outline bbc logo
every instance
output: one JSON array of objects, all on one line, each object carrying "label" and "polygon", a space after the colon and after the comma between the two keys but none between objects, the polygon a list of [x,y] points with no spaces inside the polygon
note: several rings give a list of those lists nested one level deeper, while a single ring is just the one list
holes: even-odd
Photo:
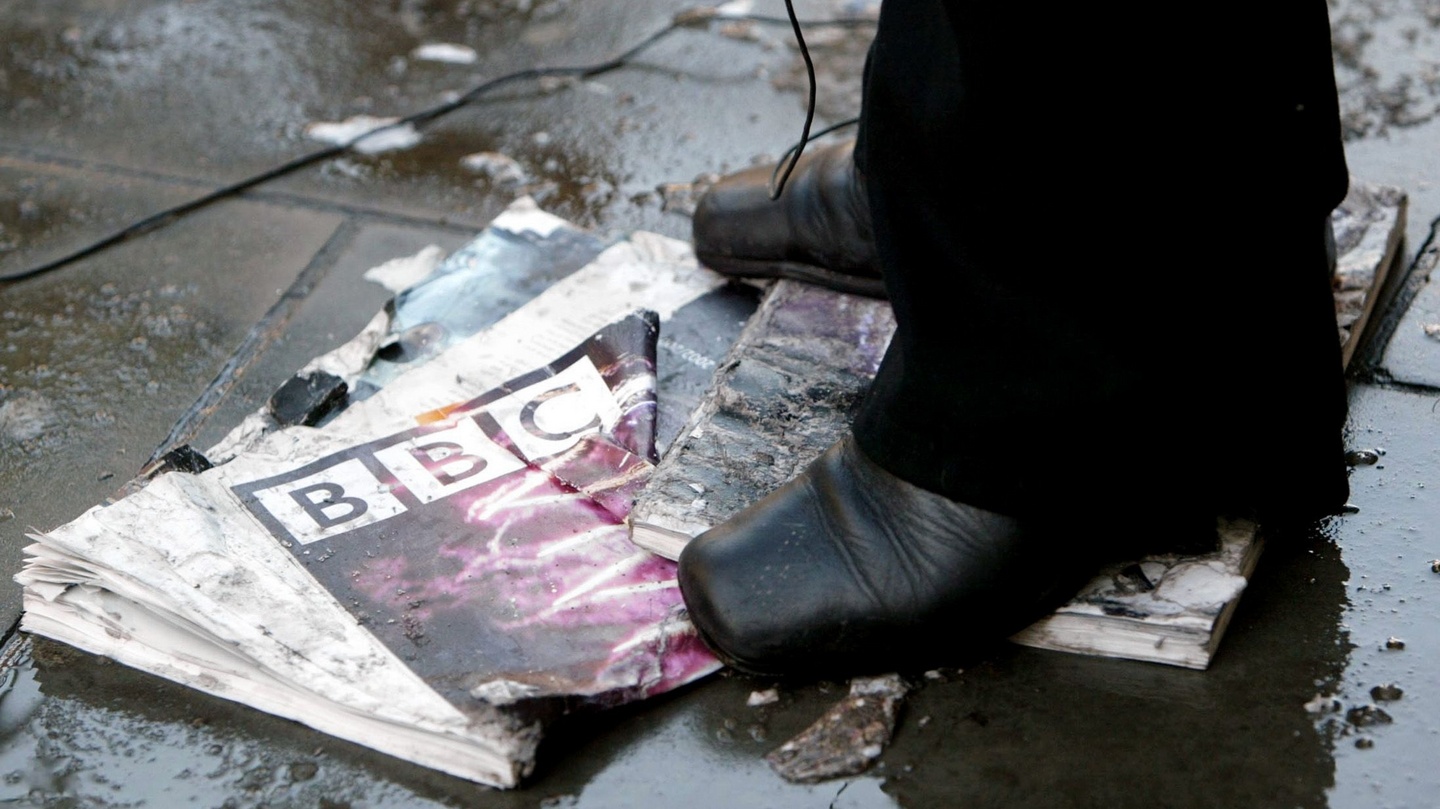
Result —
[{"label": "bbc logo", "polygon": [[[614,425],[622,413],[611,391],[590,358],[583,356],[560,372],[490,400],[479,412],[468,412],[449,425],[420,428],[342,451],[289,473],[233,487],[240,499],[276,536],[306,545],[359,529],[527,468],[527,463],[565,452],[584,436]],[[481,427],[482,422],[503,433],[515,451],[500,445]]]}]

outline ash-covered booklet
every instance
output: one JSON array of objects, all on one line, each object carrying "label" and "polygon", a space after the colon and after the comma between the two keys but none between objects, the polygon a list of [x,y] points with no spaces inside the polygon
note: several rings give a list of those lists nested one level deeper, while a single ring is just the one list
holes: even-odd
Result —
[{"label": "ash-covered booklet", "polygon": [[[865,388],[874,377],[895,325],[887,303],[783,280],[774,285],[716,373],[714,385],[656,471],[629,516],[634,543],[674,560],[690,539],[719,524],[790,479],[844,435]],[[1103,569],[1072,601],[1011,638],[1017,643],[1067,652],[1134,659],[1202,669],[1208,667],[1262,550],[1261,533],[1253,522],[1221,519],[1216,549],[1204,554],[1158,554]],[[1339,339],[1347,365],[1370,331],[1371,314],[1395,283],[1388,275],[1399,257],[1407,202],[1402,190],[1352,180],[1350,194],[1332,216],[1338,255],[1333,281]]]},{"label": "ash-covered booklet", "polygon": [[[655,457],[657,330],[721,295],[720,311],[731,311],[724,278],[697,267],[687,245],[650,234],[633,234],[470,336],[449,334],[445,350],[402,368],[379,368],[374,356],[417,327],[403,316],[404,296],[351,343],[315,361],[301,379],[327,373],[344,383],[315,401],[315,412],[286,427],[276,405],[246,422],[210,454],[225,461],[199,473],[168,472],[55,530],[35,535],[21,574],[26,608],[22,628],[411,761],[487,784],[512,787],[530,770],[546,720],[577,707],[614,705],[672,689],[718,669],[686,618],[671,563],[630,544],[623,520]],[[358,386],[366,396],[353,402],[344,390]]]}]

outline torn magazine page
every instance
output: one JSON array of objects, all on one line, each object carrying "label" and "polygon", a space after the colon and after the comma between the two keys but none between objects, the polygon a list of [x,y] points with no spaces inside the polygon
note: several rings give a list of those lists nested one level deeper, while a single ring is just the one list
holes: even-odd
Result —
[{"label": "torn magazine page", "polygon": [[450,701],[461,706],[476,698],[503,705],[541,697],[593,697],[604,703],[621,702],[672,687],[675,671],[687,682],[695,662],[711,667],[683,617],[672,566],[627,545],[622,522],[635,492],[648,476],[654,412],[653,367],[654,317],[633,316],[603,330],[557,360],[472,399],[420,417],[424,424],[257,478],[280,464],[230,464],[221,474],[252,516],[364,625]]},{"label": "torn magazine page", "polygon": [[[663,326],[684,306],[726,285],[724,277],[698,268],[688,244],[641,231],[607,248],[590,264],[555,284],[499,322],[456,343],[441,356],[415,366],[394,377],[382,390],[364,401],[365,407],[347,407],[326,424],[327,428],[356,432],[379,432],[413,422],[415,414],[433,411],[465,400],[567,350],[613,320],[621,312],[642,308],[655,311]],[[479,366],[469,359],[482,350],[491,359]],[[545,329],[536,329],[534,323],[545,323]]]},{"label": "torn magazine page", "polygon": [[[115,505],[99,509],[39,539],[21,581],[27,585],[24,627],[411,760],[483,782],[512,786],[531,764],[547,700],[610,705],[672,688],[718,668],[685,621],[672,565],[630,545],[622,522],[630,492],[643,481],[654,405],[652,386],[633,382],[652,360],[629,349],[654,338],[652,318],[631,317],[555,361],[400,432],[336,450],[332,435],[320,457],[304,452],[304,439],[326,431],[290,428],[297,444],[291,456],[246,456],[197,476],[169,474]],[[170,634],[145,633],[156,625],[183,629],[202,651],[174,644]],[[421,739],[374,727],[377,722],[411,728]]]},{"label": "torn magazine page", "polygon": [[537,207],[527,196],[511,204],[475,239],[454,252],[417,283],[399,291],[393,303],[389,335],[351,389],[350,400],[363,400],[409,369],[490,326],[595,259],[606,246],[600,238]]},{"label": "torn magazine page", "polygon": [[[494,328],[525,340],[467,340],[409,372],[322,428],[291,427],[262,437],[250,451],[201,475],[167,474],[113,506],[97,509],[37,540],[19,580],[26,585],[26,628],[429,766],[486,783],[511,786],[531,767],[543,717],[561,705],[614,704],[672,688],[718,668],[685,621],[672,565],[630,545],[622,522],[637,486],[648,476],[654,409],[653,351],[637,366],[637,352],[611,350],[637,327],[653,350],[654,318],[635,318],[581,337],[575,349],[545,354],[580,328],[529,303]],[[722,284],[664,239],[641,237],[648,250],[616,245],[600,290],[582,297],[586,324],[645,299],[674,310]],[[444,392],[404,390],[428,380]]]}]

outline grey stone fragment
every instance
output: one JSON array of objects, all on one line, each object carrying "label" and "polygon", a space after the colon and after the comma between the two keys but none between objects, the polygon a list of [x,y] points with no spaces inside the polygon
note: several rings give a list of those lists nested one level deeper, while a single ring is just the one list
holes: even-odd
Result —
[{"label": "grey stone fragment", "polygon": [[1403,697],[1404,691],[1398,686],[1392,683],[1385,683],[1374,686],[1369,693],[1376,702],[1384,702],[1397,701]]},{"label": "grey stone fragment", "polygon": [[908,689],[898,674],[889,674],[870,678],[857,678],[851,682],[849,694],[806,729],[766,757],[772,768],[789,782],[812,783],[828,779],[858,774],[864,771],[878,758],[892,738],[899,706]]},{"label": "grey stone fragment", "polygon": [[1393,718],[1385,711],[1373,705],[1364,705],[1351,708],[1346,715],[1346,721],[1356,727],[1366,727],[1381,724],[1389,724],[1393,722]]}]

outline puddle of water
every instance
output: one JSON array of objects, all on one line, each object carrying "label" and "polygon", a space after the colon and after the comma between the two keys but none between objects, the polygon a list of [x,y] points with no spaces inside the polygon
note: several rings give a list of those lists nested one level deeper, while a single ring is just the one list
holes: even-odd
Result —
[{"label": "puddle of water", "polygon": [[1351,475],[1352,499],[1362,510],[1337,522],[1335,534],[1350,573],[1345,584],[1347,602],[1341,625],[1350,648],[1343,677],[1334,684],[1333,694],[1343,709],[1316,722],[1333,744],[1336,774],[1330,797],[1333,806],[1424,806],[1440,789],[1440,774],[1435,767],[1435,751],[1440,748],[1440,578],[1432,564],[1440,552],[1440,538],[1433,531],[1440,508],[1440,493],[1432,490],[1440,448],[1440,416],[1434,412],[1434,398],[1363,387],[1352,399],[1351,445],[1388,447],[1381,464],[1355,467]]}]

